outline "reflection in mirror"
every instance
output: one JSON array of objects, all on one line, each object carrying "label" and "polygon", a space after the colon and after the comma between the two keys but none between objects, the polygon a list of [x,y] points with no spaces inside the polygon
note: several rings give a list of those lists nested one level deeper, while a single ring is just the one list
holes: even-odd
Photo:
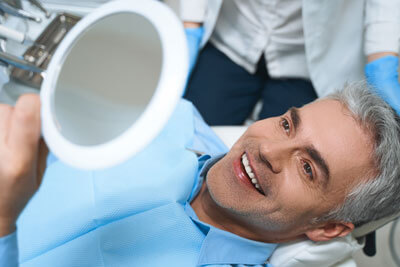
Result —
[{"label": "reflection in mirror", "polygon": [[87,146],[99,145],[115,138],[128,129],[139,117],[145,109],[156,90],[161,71],[162,59],[162,50],[161,43],[158,33],[152,24],[141,15],[126,12],[111,15],[96,22],[77,39],[65,57],[55,88],[53,110],[62,135],[71,142],[78,145]]}]

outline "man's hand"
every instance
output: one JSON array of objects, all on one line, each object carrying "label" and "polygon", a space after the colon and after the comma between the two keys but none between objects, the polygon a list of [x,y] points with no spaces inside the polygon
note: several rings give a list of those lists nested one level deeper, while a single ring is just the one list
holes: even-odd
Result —
[{"label": "man's hand", "polygon": [[195,64],[199,50],[200,43],[203,36],[204,30],[200,23],[190,22],[184,22],[185,32],[188,44],[189,54],[189,72],[190,74]]},{"label": "man's hand", "polygon": [[39,186],[41,178],[42,170],[38,168],[39,160],[39,143],[41,130],[40,115],[40,103],[39,96],[30,94],[21,96],[14,107],[2,104],[0,104],[0,237],[7,235],[15,231],[15,223],[19,215],[27,203]]},{"label": "man's hand", "polygon": [[398,79],[398,75],[399,59],[397,54],[393,53],[379,53],[368,57],[368,63],[365,68],[365,73],[368,83],[373,86],[378,94],[400,115],[400,84]]}]

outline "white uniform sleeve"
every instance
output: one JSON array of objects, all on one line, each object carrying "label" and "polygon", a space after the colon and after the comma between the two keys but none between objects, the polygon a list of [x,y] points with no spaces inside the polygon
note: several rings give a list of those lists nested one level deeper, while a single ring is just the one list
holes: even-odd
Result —
[{"label": "white uniform sleeve", "polygon": [[400,45],[400,0],[366,0],[365,15],[365,42],[364,51],[366,55],[368,55],[379,52],[393,52],[398,53]]},{"label": "white uniform sleeve", "polygon": [[207,8],[207,0],[180,0],[180,16],[182,20],[182,21],[195,22],[203,22],[204,20]]}]

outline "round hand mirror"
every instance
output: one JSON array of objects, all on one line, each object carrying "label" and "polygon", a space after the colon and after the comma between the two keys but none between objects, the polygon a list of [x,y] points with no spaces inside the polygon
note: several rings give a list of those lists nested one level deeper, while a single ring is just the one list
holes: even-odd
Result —
[{"label": "round hand mirror", "polygon": [[70,31],[57,49],[48,68],[41,90],[43,136],[51,151],[62,161],[75,167],[86,169],[100,169],[110,167],[122,162],[141,150],[157,136],[167,122],[183,92],[188,70],[188,55],[185,36],[181,23],[171,10],[163,4],[156,1],[138,1],[124,0],[107,3],[85,17]]}]

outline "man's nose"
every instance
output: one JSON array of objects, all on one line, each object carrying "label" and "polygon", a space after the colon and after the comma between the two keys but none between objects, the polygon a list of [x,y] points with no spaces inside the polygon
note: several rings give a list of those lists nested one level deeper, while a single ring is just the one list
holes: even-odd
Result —
[{"label": "man's nose", "polygon": [[281,172],[285,163],[290,159],[290,155],[293,150],[293,146],[287,142],[275,141],[264,142],[260,146],[260,158],[267,166],[272,172],[277,173]]}]

